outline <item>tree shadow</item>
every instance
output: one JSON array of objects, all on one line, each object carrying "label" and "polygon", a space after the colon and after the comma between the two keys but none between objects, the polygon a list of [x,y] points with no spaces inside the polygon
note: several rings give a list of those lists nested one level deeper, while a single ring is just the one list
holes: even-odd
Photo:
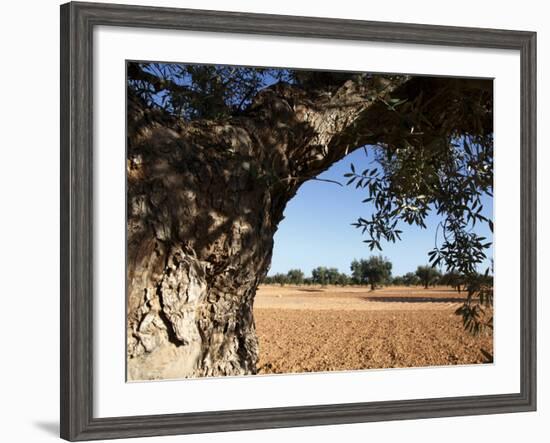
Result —
[{"label": "tree shadow", "polygon": [[450,298],[424,297],[398,297],[376,296],[367,296],[365,297],[358,297],[362,300],[370,302],[389,302],[412,303],[463,303],[465,300],[465,298],[460,298],[456,297]]}]

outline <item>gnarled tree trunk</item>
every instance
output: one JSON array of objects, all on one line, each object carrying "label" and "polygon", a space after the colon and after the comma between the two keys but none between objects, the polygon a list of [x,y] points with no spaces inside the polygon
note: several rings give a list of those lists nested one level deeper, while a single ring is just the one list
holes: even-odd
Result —
[{"label": "gnarled tree trunk", "polygon": [[365,124],[370,109],[379,105],[379,100],[409,79],[401,77],[392,82],[360,85],[348,80],[333,96],[308,96],[288,85],[279,84],[261,92],[245,114],[222,122],[183,122],[142,106],[138,100],[130,97],[127,173],[128,187],[127,331],[128,379],[134,380],[226,375],[255,374],[258,357],[258,347],[252,310],[256,290],[269,268],[273,246],[273,238],[287,202],[293,197],[301,184],[326,169],[353,149],[378,138],[373,125]]}]

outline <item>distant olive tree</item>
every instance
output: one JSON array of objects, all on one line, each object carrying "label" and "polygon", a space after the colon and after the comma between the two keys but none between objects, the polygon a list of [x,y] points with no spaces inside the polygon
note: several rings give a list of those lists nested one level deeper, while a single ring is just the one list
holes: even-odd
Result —
[{"label": "distant olive tree", "polygon": [[274,284],[278,284],[282,286],[283,286],[289,282],[288,279],[287,275],[282,273],[277,273],[271,277],[271,279]]},{"label": "distant olive tree", "polygon": [[443,285],[450,286],[454,289],[460,294],[466,285],[467,278],[455,271],[451,271],[442,275],[439,281],[439,283]]},{"label": "distant olive tree", "polygon": [[328,268],[320,266],[312,270],[312,282],[315,284],[326,285],[328,281],[327,269]]},{"label": "distant olive tree", "polygon": [[312,279],[313,283],[323,285],[334,284],[338,284],[340,274],[337,268],[331,267],[331,268],[320,266],[312,270]]},{"label": "distant olive tree", "polygon": [[337,277],[336,278],[336,282],[334,283],[342,286],[346,286],[350,284],[351,282],[351,277],[344,273],[339,273]]},{"label": "distant olive tree", "polygon": [[403,276],[396,276],[392,278],[391,283],[392,285],[397,286],[401,286],[405,285]]},{"label": "distant olive tree", "polygon": [[353,260],[350,266],[354,280],[362,284],[370,284],[371,290],[375,290],[377,286],[390,281],[391,275],[392,264],[386,257],[380,256],[371,256],[369,259]]},{"label": "distant olive tree", "polygon": [[417,271],[416,269],[416,274],[418,278],[426,290],[430,285],[434,285],[438,281],[442,274],[436,269],[431,266],[418,266]]},{"label": "distant olive tree", "polygon": [[403,277],[403,283],[407,286],[414,286],[419,284],[420,280],[416,274],[417,273],[411,272],[407,272]]},{"label": "distant olive tree", "polygon": [[289,284],[293,284],[298,285],[303,284],[304,278],[304,272],[299,269],[292,269],[287,272],[287,280]]}]

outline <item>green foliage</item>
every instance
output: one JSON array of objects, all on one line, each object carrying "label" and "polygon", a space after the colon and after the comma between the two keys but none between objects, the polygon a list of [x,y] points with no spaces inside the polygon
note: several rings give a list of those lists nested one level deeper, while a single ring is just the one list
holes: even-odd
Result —
[{"label": "green foliage", "polygon": [[286,274],[280,273],[278,273],[272,276],[268,277],[267,276],[264,280],[265,283],[270,284],[278,284],[282,286],[289,283],[288,282],[288,278]]},{"label": "green foliage", "polygon": [[433,210],[443,219],[438,226],[435,248],[428,255],[431,266],[445,265],[448,270],[455,270],[466,275],[475,272],[479,264],[487,258],[485,251],[491,246],[491,242],[471,230],[478,222],[486,222],[492,230],[493,222],[483,215],[482,195],[492,195],[493,166],[492,136],[488,135],[482,138],[467,136],[454,140],[435,140],[429,147],[409,145],[393,149],[388,146],[374,146],[377,166],[357,173],[354,164],[345,176],[350,178],[347,182],[367,191],[367,196],[362,202],[372,204],[373,211],[369,218],[360,217],[352,224],[370,237],[365,241],[371,250],[382,250],[381,241],[395,242],[401,239],[402,231],[399,227],[400,222],[426,228],[425,220]]},{"label": "green foliage", "polygon": [[385,257],[381,256],[371,256],[369,259],[353,260],[350,267],[352,272],[352,277],[355,282],[359,284],[369,284],[372,290],[376,289],[377,286],[389,282],[391,278],[392,263]]},{"label": "green foliage", "polygon": [[347,274],[343,273],[339,273],[334,284],[336,284],[342,286],[346,286],[352,283],[352,280]]},{"label": "green foliage", "polygon": [[475,273],[467,276],[466,281],[467,298],[465,303],[455,313],[462,316],[465,329],[472,334],[477,335],[493,329],[493,317],[492,313],[493,299],[493,276],[489,274],[489,269],[487,269],[484,274]]},{"label": "green foliage", "polygon": [[[365,241],[371,250],[382,250],[382,241],[396,242],[402,238],[401,223],[426,228],[426,219],[434,211],[441,220],[435,234],[435,246],[428,254],[428,260],[432,267],[443,267],[453,281],[452,285],[458,290],[475,282],[478,268],[487,257],[487,251],[491,246],[491,240],[475,233],[473,229],[478,223],[485,223],[493,231],[493,221],[484,215],[482,198],[493,194],[493,97],[491,84],[473,81],[414,79],[405,89],[382,101],[388,112],[379,124],[388,129],[373,148],[376,164],[361,171],[351,164],[347,183],[366,192],[363,202],[372,206],[372,214],[368,217],[360,217],[353,224],[369,237]],[[461,312],[468,325],[479,325],[479,307],[475,309],[469,301]],[[479,298],[488,299],[486,286],[480,286]],[[433,87],[429,94],[424,87],[431,82]],[[469,330],[476,331],[476,326],[468,326]],[[460,281],[453,277],[461,275]],[[429,275],[429,270],[422,273]]]},{"label": "green foliage", "polygon": [[391,280],[391,284],[395,286],[403,286],[404,284],[404,280],[402,276],[394,276]]},{"label": "green foliage", "polygon": [[282,286],[286,284],[299,285],[310,285],[314,284],[325,285],[339,285],[344,286],[352,283],[352,279],[347,274],[338,272],[337,268],[320,266],[312,270],[312,277],[305,277],[303,271],[299,269],[291,269],[286,274],[282,273],[278,273],[271,276],[266,276],[262,282],[266,284],[279,284]]},{"label": "green foliage", "polygon": [[417,273],[411,272],[407,272],[403,277],[403,281],[404,285],[409,286],[414,286],[420,284],[420,280],[416,274]]},{"label": "green foliage", "polygon": [[258,92],[271,82],[282,80],[290,80],[292,71],[281,69],[255,68],[218,65],[163,63],[150,63],[130,62],[127,67],[128,85],[134,95],[143,100],[149,107],[161,109],[172,115],[188,120],[201,119],[216,119],[225,118],[246,108]]},{"label": "green foliage", "polygon": [[306,92],[320,90],[329,94],[352,77],[371,78],[371,74],[358,74],[342,72],[328,72],[297,70],[281,68],[262,68],[238,66],[195,64],[129,62],[127,67],[128,87],[134,96],[139,97],[148,107],[161,109],[169,114],[186,120],[207,119],[224,119],[238,114],[247,109],[260,91],[270,85],[279,82],[296,85]]},{"label": "green foliage", "polygon": [[330,268],[320,266],[312,270],[312,279],[313,283],[323,285],[334,284],[338,284],[340,278],[340,274],[337,269],[332,267]]},{"label": "green foliage", "polygon": [[287,279],[289,284],[299,285],[303,283],[304,279],[304,273],[299,269],[292,269],[287,272]]},{"label": "green foliage", "polygon": [[455,271],[451,271],[442,275],[439,281],[439,284],[453,287],[460,294],[465,287],[466,283],[466,277]]},{"label": "green foliage", "polygon": [[418,278],[420,282],[426,290],[430,285],[436,284],[439,280],[442,274],[438,270],[430,266],[418,266],[418,267],[415,273]]}]

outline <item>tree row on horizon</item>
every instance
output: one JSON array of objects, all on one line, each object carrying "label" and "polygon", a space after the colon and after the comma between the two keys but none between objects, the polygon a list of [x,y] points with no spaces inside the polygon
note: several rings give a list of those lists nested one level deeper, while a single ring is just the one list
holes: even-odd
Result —
[{"label": "tree row on horizon", "polygon": [[[378,255],[367,259],[353,260],[350,265],[351,274],[341,273],[334,267],[318,266],[311,271],[311,277],[306,277],[304,272],[300,269],[291,269],[286,273],[277,273],[271,276],[266,276],[263,281],[264,284],[278,284],[282,286],[286,284],[297,285],[338,285],[342,286],[353,285],[368,285],[373,290],[379,287],[388,285],[401,286],[422,286],[427,289],[431,286],[440,285],[451,286],[460,293],[467,288],[471,281],[467,282],[466,277],[455,271],[442,272],[430,265],[419,265],[414,272],[408,272],[399,276],[392,276],[392,263],[385,257]],[[483,274],[478,274],[478,281],[492,285],[493,277],[487,272]]]}]

